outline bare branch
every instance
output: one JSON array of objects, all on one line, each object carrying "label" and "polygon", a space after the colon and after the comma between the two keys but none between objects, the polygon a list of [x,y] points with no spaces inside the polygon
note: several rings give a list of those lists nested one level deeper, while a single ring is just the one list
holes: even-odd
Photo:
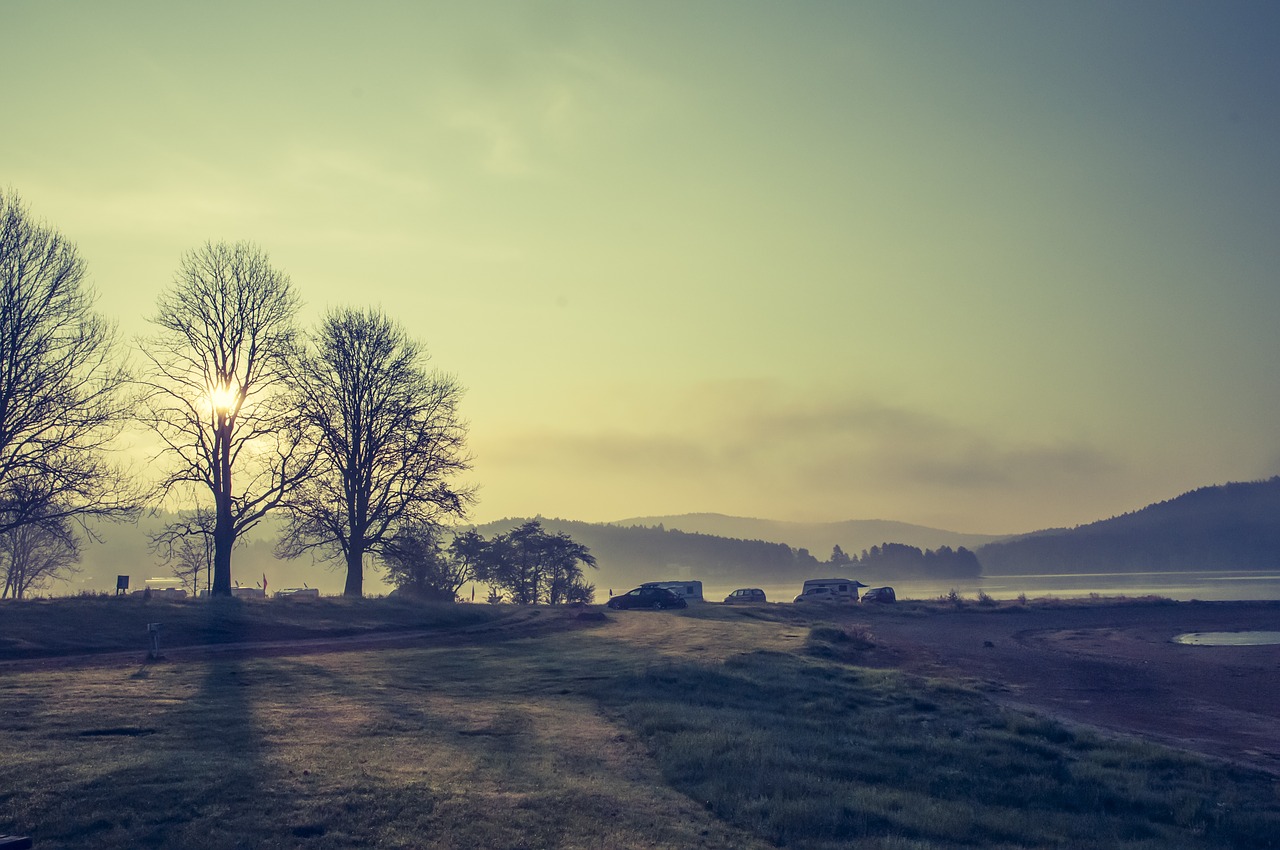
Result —
[{"label": "bare branch", "polygon": [[286,557],[316,550],[340,551],[347,562],[346,594],[361,595],[365,554],[380,554],[398,528],[430,526],[448,518],[462,518],[473,497],[472,491],[456,483],[454,478],[471,467],[465,448],[466,426],[456,410],[463,390],[454,378],[426,370],[424,348],[381,312],[345,309],[329,312],[308,349],[296,360],[290,376],[306,437],[317,457],[311,478],[289,496],[287,507],[290,521],[279,552]]},{"label": "bare branch", "polygon": [[212,494],[214,559],[213,595],[231,595],[231,553],[237,539],[277,507],[306,474],[310,460],[287,392],[288,365],[296,346],[294,316],[300,304],[287,275],[273,268],[266,254],[249,243],[209,243],[184,255],[171,290],[161,297],[153,321],[159,332],[140,346],[150,367],[144,380],[140,419],[160,437],[170,464],[158,486],[159,496],[192,488]]},{"label": "bare branch", "polygon": [[53,229],[32,220],[16,195],[0,193],[0,535],[34,524],[49,528],[68,521],[81,524],[92,518],[133,519],[140,497],[130,480],[106,459],[112,441],[132,413],[125,391],[129,376],[115,358],[115,329],[94,311],[94,294],[84,283],[85,267],[74,246]]}]

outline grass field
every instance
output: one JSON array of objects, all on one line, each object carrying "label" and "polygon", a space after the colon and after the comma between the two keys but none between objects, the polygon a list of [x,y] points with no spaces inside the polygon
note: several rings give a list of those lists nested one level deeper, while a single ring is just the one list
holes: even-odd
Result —
[{"label": "grass field", "polygon": [[0,660],[143,649],[147,646],[146,624],[162,623],[162,646],[182,646],[251,641],[276,641],[382,633],[416,629],[438,629],[481,623],[499,613],[487,606],[458,605],[435,608],[396,599],[356,600],[332,598],[310,601],[245,602],[238,600],[217,600],[213,602],[145,600],[135,597],[99,596],[0,602]]},{"label": "grass field", "polygon": [[[515,639],[496,631],[447,645],[321,654],[228,657],[0,673],[0,832],[31,834],[40,848],[208,847],[213,848],[656,848],[660,847],[935,848],[1238,848],[1274,846],[1280,831],[1276,785],[1270,776],[1216,765],[1149,745],[1104,739],[1036,717],[1009,712],[964,687],[855,666],[859,645],[873,634],[818,623],[783,607],[755,610],[705,606],[683,613],[618,612],[594,628],[546,631]],[[425,608],[374,600],[312,607],[248,605],[166,611],[166,621],[233,640],[252,633],[270,639],[392,629],[450,629],[502,614],[489,606]],[[82,600],[0,608],[1,655],[33,654],[42,640],[64,653],[76,645],[62,623],[33,631],[27,616],[91,620]],[[94,608],[102,632],[127,608]],[[137,642],[136,623],[121,623],[120,639]],[[93,649],[121,648],[96,635]]]}]

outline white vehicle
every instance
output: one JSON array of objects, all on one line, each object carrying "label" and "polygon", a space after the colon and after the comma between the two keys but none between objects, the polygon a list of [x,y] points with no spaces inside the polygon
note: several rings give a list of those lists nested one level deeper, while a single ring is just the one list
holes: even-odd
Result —
[{"label": "white vehicle", "polygon": [[657,587],[669,590],[688,602],[703,602],[702,581],[684,581],[680,582],[666,581],[643,582],[642,587]]},{"label": "white vehicle", "polygon": [[286,588],[275,593],[273,598],[280,599],[294,599],[305,600],[318,599],[320,594],[318,589],[312,588]]},{"label": "white vehicle", "polygon": [[867,586],[859,581],[845,578],[833,578],[829,579],[815,579],[805,581],[800,595],[795,597],[793,602],[803,604],[817,603],[819,604],[842,603],[858,602],[858,588]]}]

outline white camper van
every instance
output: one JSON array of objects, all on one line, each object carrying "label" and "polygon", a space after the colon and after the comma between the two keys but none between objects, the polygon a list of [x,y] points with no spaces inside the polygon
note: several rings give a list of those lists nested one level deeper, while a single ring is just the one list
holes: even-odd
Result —
[{"label": "white camper van", "polygon": [[858,601],[858,589],[868,586],[858,581],[845,578],[809,579],[803,583],[802,593],[794,598],[793,602],[801,604],[820,603],[850,603]]},{"label": "white camper van", "polygon": [[642,583],[641,587],[657,587],[669,590],[688,602],[703,602],[702,581],[654,581]]}]

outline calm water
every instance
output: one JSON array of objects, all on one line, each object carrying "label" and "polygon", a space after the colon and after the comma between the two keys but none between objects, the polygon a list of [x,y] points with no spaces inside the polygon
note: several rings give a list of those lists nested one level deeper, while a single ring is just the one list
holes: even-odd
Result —
[{"label": "calm water", "polygon": [[1239,632],[1211,632],[1182,634],[1174,638],[1175,642],[1191,645],[1204,646],[1256,646],[1280,644],[1280,632],[1270,631],[1241,631]]},{"label": "calm water", "polygon": [[[995,576],[966,581],[895,582],[849,573],[847,577],[856,578],[871,586],[891,584],[901,599],[934,599],[954,589],[964,597],[974,599],[980,591],[996,599],[1013,599],[1024,593],[1028,598],[1045,597],[1072,598],[1095,594],[1103,596],[1141,596],[1154,595],[1181,601],[1280,600],[1280,570],[1254,571],[1203,571],[1024,575],[1020,576]],[[800,591],[801,582],[755,585],[764,589],[770,601],[791,601]],[[706,583],[703,596],[709,601],[719,601],[738,586]]]}]

